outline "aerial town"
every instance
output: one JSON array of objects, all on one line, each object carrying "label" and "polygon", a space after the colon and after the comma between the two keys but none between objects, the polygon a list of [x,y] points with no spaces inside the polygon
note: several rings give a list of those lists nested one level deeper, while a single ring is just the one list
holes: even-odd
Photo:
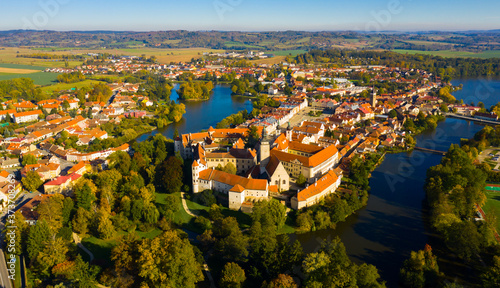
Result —
[{"label": "aerial town", "polygon": [[[250,65],[246,61],[271,57],[262,53],[210,53],[186,63],[158,64],[154,56],[144,57],[87,53],[84,64],[69,68],[48,68],[41,72],[47,75],[57,73],[57,81],[66,88],[44,94],[35,87],[27,93],[21,92],[1,103],[0,109],[0,169],[0,203],[5,213],[18,215],[31,232],[46,224],[49,206],[70,202],[76,205],[67,217],[68,239],[90,256],[109,261],[107,254],[95,254],[93,240],[101,248],[123,240],[123,235],[141,233],[159,233],[178,227],[186,231],[198,231],[197,241],[211,242],[212,228],[233,217],[223,218],[221,213],[233,213],[238,225],[247,228],[237,217],[255,220],[262,213],[277,213],[260,224],[286,219],[272,227],[298,233],[329,229],[367,205],[370,174],[381,165],[387,155],[422,152],[445,156],[444,150],[415,145],[422,132],[433,130],[448,118],[496,125],[499,121],[495,106],[488,111],[481,102],[474,104],[456,100],[450,93],[461,90],[462,86],[453,86],[449,80],[421,69],[378,65],[346,65],[339,67],[320,65],[299,65],[295,61]],[[482,153],[492,172],[498,171],[500,160],[494,149]],[[213,99],[230,102],[231,112],[214,105],[189,115]],[[105,283],[119,274],[105,269],[100,276]],[[32,258],[30,268],[35,269],[44,259]],[[118,250],[111,250],[113,260],[120,256]],[[487,217],[478,207],[479,221]],[[215,257],[230,257],[223,251]],[[88,86],[73,85],[88,81]],[[92,220],[91,211],[98,213]],[[216,125],[211,117],[218,117]],[[477,149],[469,154],[477,156]]]},{"label": "aerial town", "polygon": [[[219,78],[230,74],[236,79],[252,77],[268,88],[262,93],[279,103],[278,107],[264,106],[256,117],[232,128],[218,129],[210,127],[204,132],[200,131],[181,135],[175,139],[175,150],[185,159],[192,159],[192,192],[196,193],[210,188],[228,195],[228,207],[236,210],[251,207],[253,202],[274,197],[289,207],[297,209],[313,205],[325,196],[336,191],[344,173],[348,172],[349,162],[353,156],[373,152],[382,147],[407,149],[407,133],[402,128],[407,118],[416,120],[419,115],[441,115],[441,99],[427,93],[442,86],[439,78],[418,69],[407,69],[378,66],[355,66],[344,68],[315,68],[307,69],[283,62],[282,68],[265,65],[248,68],[226,67],[209,63],[203,65],[178,63],[170,65],[149,64],[137,62],[136,57],[112,56],[102,65],[85,65],[70,69],[59,68],[47,69],[46,73],[67,73],[80,72],[85,75],[127,72],[152,71],[173,82],[186,72],[202,79],[207,74]],[[3,126],[15,123],[20,126],[0,140],[6,156],[0,161],[3,176],[15,172],[18,192],[23,191],[20,180],[30,171],[36,171],[44,182],[40,190],[43,194],[70,193],[72,184],[85,173],[106,165],[106,160],[114,151],[132,152],[127,143],[100,151],[85,152],[55,144],[60,137],[75,137],[77,147],[86,147],[94,141],[112,137],[100,127],[105,123],[119,123],[122,118],[156,117],[145,109],[157,105],[146,96],[135,94],[141,85],[126,83],[109,83],[113,95],[107,103],[81,101],[70,90],[56,98],[35,103],[19,98],[17,103],[10,101],[4,102],[0,114]],[[407,91],[379,94],[370,87],[356,86],[349,80],[349,75],[364,72],[374,73],[376,80],[401,83],[407,86]],[[244,148],[249,129],[254,126],[258,128],[259,141],[255,147]],[[464,115],[470,115],[481,108],[468,105],[450,104],[448,108]],[[216,166],[231,163],[238,169],[236,175],[216,170]],[[4,207],[8,203],[7,180],[4,176],[2,199]],[[29,155],[41,160],[36,164],[22,165],[23,159]],[[288,78],[282,71],[272,80],[266,74],[278,68],[290,74]],[[299,174],[306,178],[306,187],[300,187],[295,184]],[[289,95],[284,94],[285,87],[294,87]],[[388,115],[391,109],[397,112],[395,118]],[[492,114],[482,115],[491,120]],[[316,80],[324,85],[313,85]],[[309,116],[319,111],[319,116]]]},{"label": "aerial town", "polygon": [[104,1],[3,1],[0,22],[0,288],[500,288],[500,1],[418,1],[242,1],[238,0],[188,1]]}]

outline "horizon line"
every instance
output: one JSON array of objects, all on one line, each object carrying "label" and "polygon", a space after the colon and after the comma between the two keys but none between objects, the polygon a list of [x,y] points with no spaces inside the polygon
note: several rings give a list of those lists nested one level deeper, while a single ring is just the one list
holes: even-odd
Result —
[{"label": "horizon line", "polygon": [[197,30],[183,29],[161,30],[108,30],[104,29],[90,30],[82,30],[78,29],[72,30],[63,30],[45,29],[41,30],[27,29],[14,29],[0,30],[0,32],[72,32],[82,32],[86,33],[93,32],[105,32],[128,33],[140,33],[163,32],[183,31],[196,32],[215,32],[228,33],[232,32],[249,33],[259,33],[282,32],[300,32],[317,33],[326,32],[330,33],[339,32],[353,32],[363,34],[400,33],[428,33],[441,32],[456,33],[479,32],[496,32],[500,33],[500,28],[493,29],[485,29],[453,30],[441,30],[437,29],[421,30],[400,30],[392,29],[377,31],[353,30],[346,29],[334,30],[296,30],[292,29],[278,30],[227,30],[215,29],[203,30],[201,29]]}]

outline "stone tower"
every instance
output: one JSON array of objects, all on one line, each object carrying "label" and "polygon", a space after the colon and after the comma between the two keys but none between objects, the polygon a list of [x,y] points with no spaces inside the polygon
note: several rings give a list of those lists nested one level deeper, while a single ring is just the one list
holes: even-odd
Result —
[{"label": "stone tower", "polygon": [[261,137],[260,141],[259,150],[259,157],[260,167],[264,167],[268,164],[270,155],[270,140],[267,134],[265,127],[264,128]]},{"label": "stone tower", "polygon": [[376,93],[375,89],[373,89],[370,100],[371,100],[370,103],[373,106],[371,107],[375,107],[377,103],[376,97]]},{"label": "stone tower", "polygon": [[261,139],[259,151],[259,158],[260,166],[262,167],[266,167],[269,162],[270,158],[270,144],[268,140],[266,139]]},{"label": "stone tower", "polygon": [[288,124],[286,132],[286,138],[288,141],[292,141],[292,130],[290,122],[288,122]]}]

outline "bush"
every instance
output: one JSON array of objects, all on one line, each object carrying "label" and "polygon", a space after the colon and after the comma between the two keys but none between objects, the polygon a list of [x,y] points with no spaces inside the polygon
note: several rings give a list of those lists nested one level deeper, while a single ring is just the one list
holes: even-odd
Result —
[{"label": "bush", "polygon": [[194,196],[194,201],[199,204],[209,207],[211,207],[213,204],[217,204],[217,201],[215,195],[214,195],[212,190],[208,190],[208,189],[199,193]]},{"label": "bush", "polygon": [[197,227],[204,231],[212,228],[212,224],[210,220],[202,216],[200,216],[196,218],[194,222]]}]

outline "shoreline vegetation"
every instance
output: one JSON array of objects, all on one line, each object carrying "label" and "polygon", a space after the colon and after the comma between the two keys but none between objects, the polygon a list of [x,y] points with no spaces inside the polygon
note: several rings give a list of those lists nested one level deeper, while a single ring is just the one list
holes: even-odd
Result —
[{"label": "shoreline vegetation", "polygon": [[201,82],[189,81],[180,85],[179,89],[176,90],[179,95],[179,99],[187,101],[204,101],[209,99],[214,88],[214,84],[210,81],[206,82]]}]

